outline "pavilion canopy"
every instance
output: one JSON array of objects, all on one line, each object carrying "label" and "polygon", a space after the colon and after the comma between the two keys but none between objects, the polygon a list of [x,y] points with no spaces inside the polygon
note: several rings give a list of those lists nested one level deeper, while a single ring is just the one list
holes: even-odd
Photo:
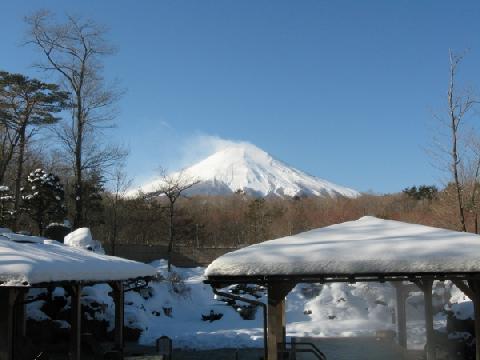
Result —
[{"label": "pavilion canopy", "polygon": [[95,282],[123,280],[154,276],[156,272],[154,268],[149,265],[117,257],[109,256],[78,248],[71,247],[52,240],[43,240],[37,237],[20,236],[13,240],[1,234],[0,239],[0,286],[29,286],[46,283],[68,281],[76,281]]},{"label": "pavilion canopy", "polygon": [[414,274],[419,275],[431,273],[480,273],[480,236],[469,233],[465,233],[389,220],[382,220],[368,215],[357,220],[334,225],[250,246],[224,255],[215,260],[206,270],[206,276],[210,279],[226,277],[252,277],[322,275],[348,276],[366,274]]}]

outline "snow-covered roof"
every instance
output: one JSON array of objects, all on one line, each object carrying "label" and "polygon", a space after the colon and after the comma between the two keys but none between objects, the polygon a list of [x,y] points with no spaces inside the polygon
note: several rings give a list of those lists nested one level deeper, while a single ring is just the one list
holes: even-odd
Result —
[{"label": "snow-covered roof", "polygon": [[217,259],[206,269],[207,277],[301,275],[337,275],[386,274],[461,273],[480,272],[480,236],[473,234],[442,229],[366,216],[356,220],[313,230],[296,235],[268,241],[225,254]]},{"label": "snow-covered roof", "polygon": [[1,235],[0,240],[0,286],[28,286],[43,283],[66,281],[79,281],[96,282],[132,279],[142,277],[154,276],[156,272],[154,268],[149,265],[117,257],[103,255],[86,250],[67,246],[55,241],[47,240],[43,242],[37,241],[19,242]]}]

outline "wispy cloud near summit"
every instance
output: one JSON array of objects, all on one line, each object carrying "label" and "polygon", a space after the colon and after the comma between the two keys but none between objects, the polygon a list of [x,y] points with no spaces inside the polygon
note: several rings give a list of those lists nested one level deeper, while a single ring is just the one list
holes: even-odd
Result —
[{"label": "wispy cloud near summit", "polygon": [[231,146],[247,145],[252,146],[252,143],[246,141],[231,139],[226,139],[216,135],[200,134],[195,134],[188,137],[181,142],[183,142],[180,146],[180,155],[178,159],[178,166],[169,170],[177,170],[193,164],[206,157]]}]

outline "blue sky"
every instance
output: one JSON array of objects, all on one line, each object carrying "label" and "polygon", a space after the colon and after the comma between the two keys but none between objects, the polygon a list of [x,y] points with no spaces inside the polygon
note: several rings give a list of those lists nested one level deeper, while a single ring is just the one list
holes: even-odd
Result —
[{"label": "blue sky", "polygon": [[209,150],[200,139],[215,137],[252,142],[283,161],[312,174],[362,191],[393,192],[414,184],[439,183],[443,177],[433,165],[427,152],[436,125],[431,113],[443,111],[448,77],[448,48],[459,50],[470,49],[461,69],[462,81],[469,86],[480,86],[480,3],[476,1],[268,1],[194,0],[153,1],[44,1],[1,2],[0,7],[0,68],[40,76],[29,66],[39,56],[30,49],[20,46],[25,29],[21,18],[41,6],[61,14],[71,12],[93,18],[109,27],[109,37],[119,50],[118,54],[106,61],[108,79],[118,78],[127,91],[119,104],[118,128],[110,135],[113,139],[128,145],[131,151],[128,168],[138,183],[153,175],[159,165],[174,170],[206,154]]}]

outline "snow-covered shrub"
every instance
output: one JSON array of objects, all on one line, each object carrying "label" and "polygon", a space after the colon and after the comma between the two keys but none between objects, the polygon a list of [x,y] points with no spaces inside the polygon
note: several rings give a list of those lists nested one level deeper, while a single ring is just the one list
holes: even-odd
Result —
[{"label": "snow-covered shrub", "polygon": [[44,236],[50,239],[58,241],[62,243],[64,242],[64,238],[67,234],[71,232],[71,228],[70,226],[63,223],[50,223],[46,228],[44,234]]},{"label": "snow-covered shrub", "polygon": [[255,318],[257,311],[258,306],[257,306],[249,304],[247,305],[242,305],[238,307],[237,308],[237,312],[239,313],[243,320],[255,320]]},{"label": "snow-covered shrub", "polygon": [[170,292],[181,297],[185,298],[190,296],[191,288],[186,284],[184,280],[178,272],[172,271],[167,275],[167,279],[166,279],[169,285],[169,288]]},{"label": "snow-covered shrub", "polygon": [[146,286],[138,289],[137,291],[144,300],[150,299],[153,296],[154,292],[153,288],[150,286]]},{"label": "snow-covered shrub", "polygon": [[[266,289],[262,286],[254,284],[237,284],[229,287],[227,291],[233,294],[243,297],[258,300],[266,295]],[[215,299],[223,302],[227,305],[233,308],[240,316],[244,320],[255,320],[257,311],[259,305],[249,304],[245,303],[240,304],[236,300],[226,297],[219,297]]]},{"label": "snow-covered shrub", "polygon": [[216,313],[212,310],[209,311],[211,312],[207,315],[203,315],[202,313],[202,321],[207,321],[212,322],[220,320],[223,316],[223,314],[221,313]]},{"label": "snow-covered shrub", "polygon": [[320,293],[322,289],[322,284],[301,284],[300,289],[302,294],[305,299],[311,299],[318,296]]},{"label": "snow-covered shrub", "polygon": [[255,298],[256,299],[258,299],[264,296],[266,292],[266,289],[262,286],[254,284],[235,284],[237,285],[230,286],[228,291],[234,294],[243,296],[244,295],[249,295]]}]

